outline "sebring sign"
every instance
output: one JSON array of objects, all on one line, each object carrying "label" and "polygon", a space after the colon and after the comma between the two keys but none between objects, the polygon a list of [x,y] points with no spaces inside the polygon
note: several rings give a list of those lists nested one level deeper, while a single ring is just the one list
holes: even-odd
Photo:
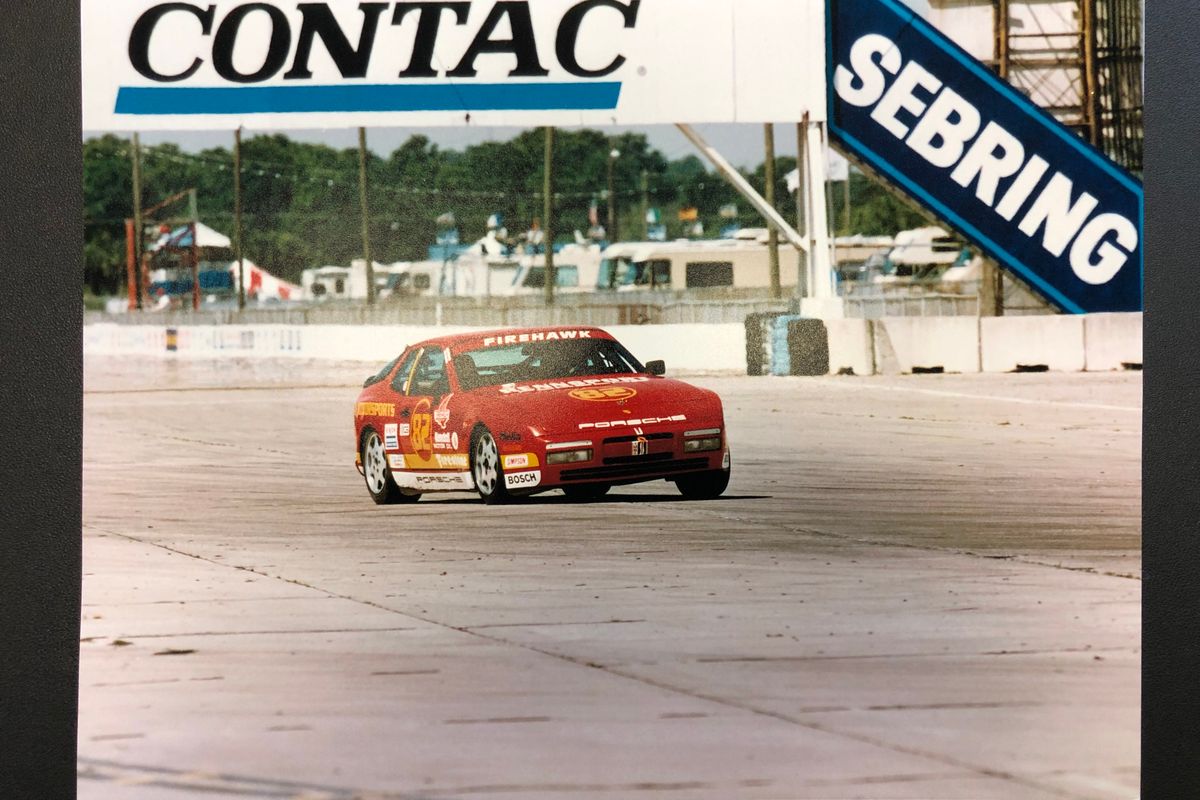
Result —
[{"label": "sebring sign", "polygon": [[971,240],[1059,308],[1072,312],[1141,310],[1142,303],[1141,183],[1032,103],[895,0],[836,0],[830,19],[830,132],[845,148],[967,235]]},{"label": "sebring sign", "polygon": [[278,127],[349,127],[361,125],[513,125],[764,121],[824,118],[823,3],[780,0],[429,0],[421,2],[276,1],[272,2],[153,2],[146,0],[83,0],[84,127],[88,129]]}]

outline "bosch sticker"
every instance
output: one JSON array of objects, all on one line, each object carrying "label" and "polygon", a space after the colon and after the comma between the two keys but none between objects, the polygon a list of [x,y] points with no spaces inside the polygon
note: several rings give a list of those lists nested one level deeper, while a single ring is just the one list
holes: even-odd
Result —
[{"label": "bosch sticker", "polygon": [[517,488],[525,488],[539,485],[541,481],[541,472],[538,470],[506,474],[505,479],[506,486],[510,489]]}]

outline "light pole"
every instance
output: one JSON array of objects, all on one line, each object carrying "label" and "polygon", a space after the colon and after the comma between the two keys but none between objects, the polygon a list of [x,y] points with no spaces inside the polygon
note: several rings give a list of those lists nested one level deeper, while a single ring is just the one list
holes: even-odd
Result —
[{"label": "light pole", "polygon": [[618,238],[616,210],[614,169],[616,160],[621,156],[620,151],[614,147],[609,154],[607,165],[608,191],[608,238],[610,242],[617,242]]}]

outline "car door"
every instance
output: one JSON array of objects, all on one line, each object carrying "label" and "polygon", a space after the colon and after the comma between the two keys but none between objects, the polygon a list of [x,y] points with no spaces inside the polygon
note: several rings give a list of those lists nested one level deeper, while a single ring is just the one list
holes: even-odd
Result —
[{"label": "car door", "polygon": [[411,429],[406,456],[418,469],[465,471],[465,454],[461,453],[458,433],[449,425],[451,417],[450,404],[452,398],[447,367],[446,350],[436,347],[427,347],[417,359],[408,388],[408,393],[411,404]]},{"label": "car door", "polygon": [[410,468],[406,461],[405,454],[406,450],[405,443],[411,434],[411,418],[413,407],[413,400],[407,393],[414,365],[421,353],[420,348],[415,348],[402,357],[398,366],[392,374],[389,383],[389,398],[394,406],[393,417],[385,421],[383,428],[384,448],[389,460],[389,467],[394,471]]}]

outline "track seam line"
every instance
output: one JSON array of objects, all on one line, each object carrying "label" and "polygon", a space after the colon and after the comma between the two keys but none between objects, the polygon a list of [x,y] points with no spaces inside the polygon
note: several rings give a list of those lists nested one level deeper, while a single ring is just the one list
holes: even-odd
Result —
[{"label": "track seam line", "polygon": [[1018,775],[975,764],[951,757],[893,743],[862,734],[838,730],[815,722],[803,720],[786,714],[687,688],[674,686],[658,680],[524,643],[450,624],[368,600],[343,594],[295,579],[262,572],[252,567],[223,563],[207,557],[127,534],[104,530],[111,535],[144,545],[155,547],[224,568],[247,572],[300,586],[340,599],[370,607],[476,638],[542,655],[563,662],[598,670],[610,675],[662,690],[788,723],[827,735],[851,740],[899,753],[929,760],[991,778],[1005,780],[1073,800],[1089,800],[1085,795],[1080,795],[1052,786],[1048,786]]}]

